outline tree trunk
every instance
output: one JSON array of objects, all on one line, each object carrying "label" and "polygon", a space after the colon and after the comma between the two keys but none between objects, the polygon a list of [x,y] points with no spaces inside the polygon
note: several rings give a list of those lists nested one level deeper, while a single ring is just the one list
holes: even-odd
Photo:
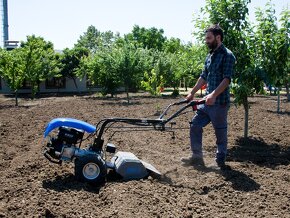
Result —
[{"label": "tree trunk", "polygon": [[18,91],[16,89],[15,94],[15,106],[18,106]]},{"label": "tree trunk", "polygon": [[289,84],[290,83],[286,82],[286,86],[287,98],[288,103],[290,100],[289,88]]},{"label": "tree trunk", "polygon": [[277,113],[280,113],[280,88],[278,88],[277,102]]},{"label": "tree trunk", "polygon": [[35,95],[35,91],[36,93],[35,89],[35,85],[33,81],[31,84],[31,99],[34,99]]},{"label": "tree trunk", "polygon": [[130,104],[129,92],[128,91],[126,92],[127,96],[127,103]]},{"label": "tree trunk", "polygon": [[126,94],[127,98],[127,103],[130,104],[129,91],[129,87],[125,87]]},{"label": "tree trunk", "polygon": [[248,127],[249,111],[249,103],[247,98],[247,96],[244,100],[243,104],[245,112],[244,121],[244,138],[248,138]]},{"label": "tree trunk", "polygon": [[78,93],[80,93],[80,92],[77,85],[76,80],[76,78],[74,77],[72,77],[74,84]]},{"label": "tree trunk", "polygon": [[37,86],[36,97],[39,98],[40,98],[40,83],[42,82],[38,81],[37,82]]}]

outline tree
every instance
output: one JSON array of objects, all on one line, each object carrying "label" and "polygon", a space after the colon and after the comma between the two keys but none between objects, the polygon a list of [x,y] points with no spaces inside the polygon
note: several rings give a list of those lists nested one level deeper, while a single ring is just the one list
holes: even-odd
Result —
[{"label": "tree", "polygon": [[144,77],[142,81],[141,82],[141,86],[152,95],[157,96],[161,91],[161,86],[162,88],[164,83],[163,80],[163,76],[158,75],[155,71],[155,69],[152,69],[150,72],[146,71],[144,73]]},{"label": "tree", "polygon": [[[143,78],[143,74],[148,67],[149,63],[148,57],[149,51],[145,49],[141,48],[137,48],[131,43],[123,39],[123,42],[119,42],[114,45],[107,48],[104,48],[96,53],[92,61],[91,68],[89,76],[94,82],[102,86],[103,94],[108,94],[109,92],[112,96],[120,86],[124,87],[127,94],[128,104],[129,102],[129,91],[136,91],[140,86],[141,81]],[[91,66],[88,63],[87,66]]]},{"label": "tree", "polygon": [[80,76],[87,75],[88,78],[95,86],[96,84],[102,87],[102,94],[104,95],[109,94],[113,97],[117,90],[121,86],[121,81],[115,66],[115,58],[111,47],[106,47],[108,48],[103,47],[103,48],[97,51],[94,55],[89,55],[88,57],[81,59],[81,65],[77,73],[79,77]]},{"label": "tree", "polygon": [[277,54],[278,56],[277,58],[279,62],[279,67],[281,67],[281,72],[283,76],[284,83],[287,91],[287,100],[290,101],[289,87],[290,85],[290,70],[289,72],[290,66],[290,46],[289,48],[290,42],[290,21],[289,23],[290,17],[290,11],[288,8],[284,8],[281,14],[280,22],[281,26],[279,30],[278,31],[278,50]]},{"label": "tree", "polygon": [[114,58],[113,66],[119,76],[123,86],[124,86],[127,96],[128,104],[129,102],[129,91],[132,90],[136,91],[140,86],[146,66],[146,61],[147,55],[148,53],[146,49],[138,48],[136,48],[133,44],[129,43],[125,43],[122,47],[117,47],[113,48],[112,54]]},{"label": "tree", "polygon": [[98,30],[92,25],[88,27],[87,31],[83,34],[75,45],[75,47],[81,47],[86,48],[93,54],[97,52],[98,50],[104,46],[107,47],[113,44],[115,37],[113,33],[114,32],[108,31],[103,33]]},{"label": "tree", "polygon": [[[257,27],[255,45],[256,43],[256,52],[258,55],[257,60],[258,60],[266,75],[266,84],[269,86],[273,86],[278,87],[278,91],[277,112],[281,111],[280,110],[280,90],[287,80],[288,72],[286,68],[287,63],[289,60],[288,48],[289,46],[289,37],[287,34],[287,26],[282,27],[280,30],[278,28],[277,19],[275,15],[275,11],[269,1],[266,5],[265,10],[259,9],[256,12],[256,18],[258,22]],[[288,15],[288,23],[289,21],[289,10],[287,16],[287,11],[284,11],[284,18],[281,19],[286,20]],[[288,28],[288,34],[289,32],[289,26]]]},{"label": "tree", "polygon": [[131,42],[137,46],[138,47],[140,47],[150,49],[156,49],[161,51],[163,47],[163,45],[166,39],[167,38],[163,36],[164,32],[164,30],[162,29],[158,29],[154,27],[147,29],[143,27],[139,27],[138,25],[134,25],[132,32],[126,35],[125,34],[125,39]]},{"label": "tree", "polygon": [[202,71],[204,64],[204,59],[206,55],[206,50],[204,44],[203,46],[198,44],[195,45],[189,44],[183,48],[183,50],[178,53],[178,65],[177,76],[180,80],[184,79],[185,83],[184,85],[186,89],[186,91],[188,86],[193,86],[199,77]]},{"label": "tree", "polygon": [[[248,126],[249,106],[248,97],[252,95],[254,90],[258,91],[261,90],[262,83],[256,73],[255,65],[252,56],[252,50],[249,45],[248,40],[250,39],[248,35],[250,25],[249,24],[246,19],[248,12],[247,6],[250,0],[226,0],[222,1],[214,0],[206,0],[206,6],[201,11],[204,15],[205,18],[208,14],[208,20],[199,20],[202,18],[200,17],[195,18],[197,27],[203,28],[211,23],[215,24],[219,23],[224,30],[225,40],[224,38],[224,43],[228,48],[232,50],[235,55],[237,60],[236,67],[236,72],[233,79],[233,90],[235,97],[235,102],[240,105],[244,105],[245,114],[244,137],[248,137]],[[199,31],[198,36],[202,35]]]},{"label": "tree", "polygon": [[10,51],[5,50],[1,49],[0,52],[0,74],[2,78],[3,78],[10,88],[15,94],[15,105],[18,106],[18,90],[23,86],[23,82],[25,78],[24,67],[24,58],[23,51],[21,48],[17,48]]},{"label": "tree", "polygon": [[25,79],[31,83],[31,89],[32,97],[34,97],[36,93],[39,89],[39,85],[41,81],[44,81],[49,78],[60,76],[59,71],[60,63],[56,60],[56,56],[53,48],[53,44],[51,42],[47,42],[41,37],[37,37],[34,35],[30,36],[27,36],[27,42],[22,42],[21,47],[23,51],[23,55],[25,60],[24,66],[25,65],[24,71],[25,73]]},{"label": "tree", "polygon": [[178,82],[178,78],[176,77],[177,67],[177,56],[171,53],[167,53],[163,51],[153,50],[151,52],[152,60],[152,64],[151,68],[147,71],[145,72],[143,81],[141,83],[143,88],[148,91],[152,94],[157,96],[160,92],[161,87],[167,86],[169,87],[173,87],[175,92],[177,92]]},{"label": "tree", "polygon": [[163,51],[167,53],[170,53],[175,54],[185,49],[184,48],[184,47],[181,42],[179,38],[169,38],[171,39],[166,39],[163,45]]},{"label": "tree", "polygon": [[[171,83],[170,81],[180,81],[180,82],[184,81],[184,85],[187,91],[188,85],[193,85],[198,78],[202,70],[204,63],[204,58],[206,55],[206,50],[204,45],[198,45],[200,44],[193,45],[192,43],[188,43],[185,45],[181,44],[180,39],[171,38],[165,41],[163,48],[164,52],[168,53],[171,57],[171,68],[174,74],[174,77],[171,76],[168,81],[166,76],[165,79],[167,85]],[[173,86],[176,84],[172,84]],[[173,80],[171,79],[176,78]]]},{"label": "tree", "polygon": [[89,54],[89,50],[83,47],[75,47],[72,49],[67,49],[63,50],[63,53],[60,58],[60,61],[62,65],[60,73],[63,77],[69,78],[73,79],[76,89],[78,90],[77,84],[76,82],[77,72],[80,66],[80,62],[82,58],[87,57]]},{"label": "tree", "polygon": [[176,66],[177,68],[177,56],[173,54],[164,52],[158,52],[158,58],[155,62],[154,65],[154,69],[158,76],[159,74],[163,79],[162,83],[160,83],[160,85],[168,87],[173,87],[175,91],[178,87],[178,78],[175,76],[177,76],[176,72],[177,72]]}]

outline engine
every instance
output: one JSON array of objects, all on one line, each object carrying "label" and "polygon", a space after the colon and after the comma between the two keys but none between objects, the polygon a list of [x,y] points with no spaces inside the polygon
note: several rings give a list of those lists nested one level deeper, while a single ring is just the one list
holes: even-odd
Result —
[{"label": "engine", "polygon": [[44,155],[51,161],[50,157],[51,158],[59,160],[71,160],[73,157],[77,148],[75,147],[78,143],[80,144],[83,138],[84,134],[84,132],[80,130],[73,128],[65,127],[61,126],[58,130],[57,136],[55,137],[49,138],[51,139],[47,142],[46,149]]}]

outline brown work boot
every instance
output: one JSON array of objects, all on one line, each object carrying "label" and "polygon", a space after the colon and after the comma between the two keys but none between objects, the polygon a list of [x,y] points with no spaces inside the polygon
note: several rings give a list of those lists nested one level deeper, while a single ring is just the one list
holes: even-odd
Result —
[{"label": "brown work boot", "polygon": [[186,165],[191,165],[202,166],[206,165],[204,163],[204,161],[202,157],[195,157],[191,156],[189,157],[183,157],[181,158],[181,162],[182,162]]}]

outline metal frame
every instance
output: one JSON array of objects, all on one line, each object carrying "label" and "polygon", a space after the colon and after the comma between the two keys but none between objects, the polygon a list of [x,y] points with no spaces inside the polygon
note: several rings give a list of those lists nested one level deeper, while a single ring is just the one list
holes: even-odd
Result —
[{"label": "metal frame", "polygon": [[[97,152],[101,151],[103,147],[104,141],[102,137],[106,128],[106,126],[110,123],[114,123],[119,122],[133,125],[138,126],[153,126],[155,130],[164,131],[165,129],[165,125],[170,121],[176,117],[182,112],[186,109],[190,107],[194,107],[198,105],[206,103],[205,102],[205,100],[195,100],[188,102],[185,98],[185,100],[170,104],[159,117],[160,118],[154,119],[147,119],[125,118],[108,118],[100,121],[97,125],[96,131],[96,135],[97,135],[92,146],[92,150]],[[172,106],[184,104],[187,103],[186,105],[182,107],[168,118],[164,120],[164,117]],[[97,127],[101,124],[100,128]]]}]

